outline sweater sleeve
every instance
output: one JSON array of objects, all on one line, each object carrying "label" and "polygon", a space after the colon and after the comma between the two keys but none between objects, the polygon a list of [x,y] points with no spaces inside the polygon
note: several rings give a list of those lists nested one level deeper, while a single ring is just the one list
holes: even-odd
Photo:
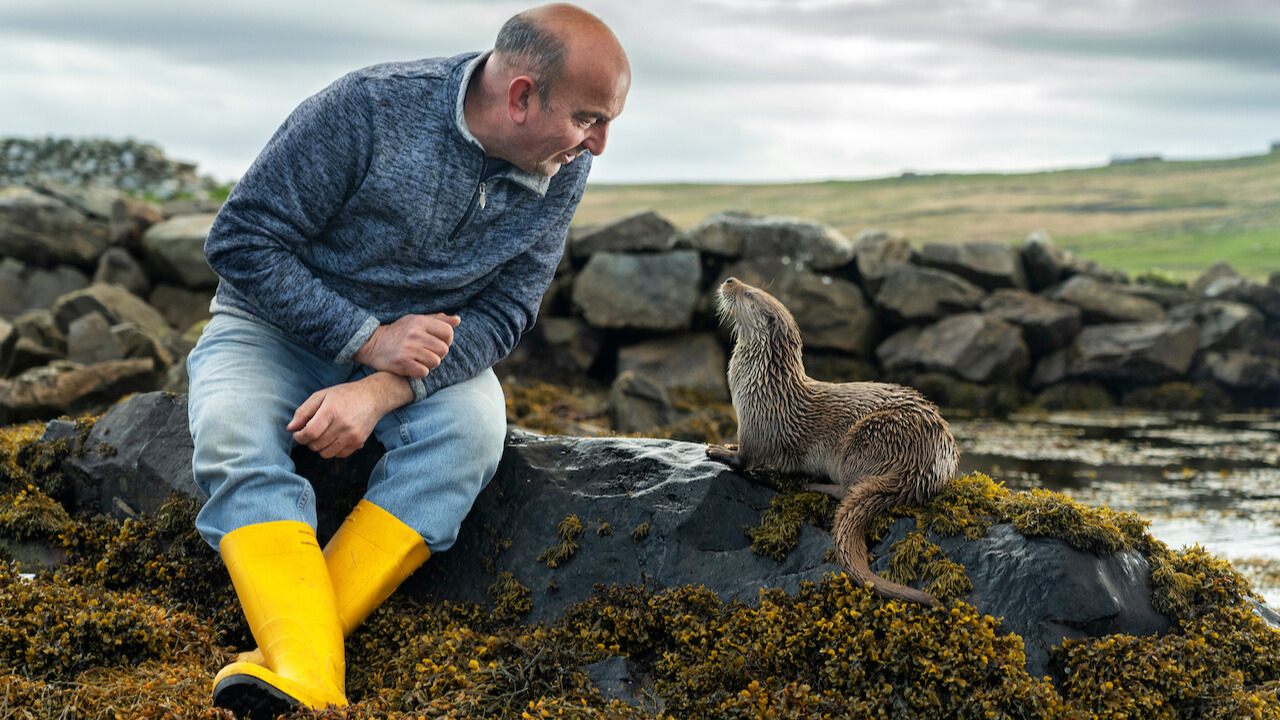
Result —
[{"label": "sweater sleeve", "polygon": [[561,214],[545,229],[531,248],[507,263],[489,285],[467,305],[456,313],[461,319],[448,353],[439,366],[424,378],[410,380],[416,400],[422,400],[438,390],[468,379],[493,365],[510,353],[525,332],[535,323],[541,302],[564,252],[567,230],[582,194],[585,177],[584,172]]},{"label": "sweater sleeve", "polygon": [[206,259],[222,280],[253,304],[260,316],[296,339],[340,363],[348,362],[379,325],[377,317],[327,288],[300,259],[297,250],[317,237],[362,184],[373,152],[368,92],[360,81],[348,75],[302,103],[282,125],[234,189],[216,219],[205,244]]}]

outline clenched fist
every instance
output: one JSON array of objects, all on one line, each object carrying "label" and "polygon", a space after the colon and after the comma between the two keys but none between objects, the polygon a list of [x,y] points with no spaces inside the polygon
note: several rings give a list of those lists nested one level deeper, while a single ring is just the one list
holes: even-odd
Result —
[{"label": "clenched fist", "polygon": [[421,379],[438,366],[447,353],[453,339],[453,331],[460,323],[460,317],[438,313],[430,315],[406,315],[388,325],[381,325],[355,355],[354,360],[375,369],[389,372],[405,377]]}]

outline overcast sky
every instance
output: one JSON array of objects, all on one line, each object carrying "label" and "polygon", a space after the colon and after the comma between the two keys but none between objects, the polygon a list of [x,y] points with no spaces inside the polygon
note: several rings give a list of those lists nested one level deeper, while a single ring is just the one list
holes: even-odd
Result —
[{"label": "overcast sky", "polygon": [[[611,24],[631,56],[634,82],[625,112],[614,124],[608,151],[596,162],[593,181],[778,181],[879,177],[908,171],[1010,171],[1105,164],[1112,155],[1161,154],[1168,158],[1224,157],[1265,152],[1280,136],[1280,2],[1269,0],[584,0],[581,4]],[[197,162],[201,171],[223,180],[238,178],[293,106],[349,70],[373,63],[486,49],[505,18],[529,5],[498,0],[225,0],[205,4],[178,0],[0,0],[0,135],[130,137],[159,144],[170,157]]]}]

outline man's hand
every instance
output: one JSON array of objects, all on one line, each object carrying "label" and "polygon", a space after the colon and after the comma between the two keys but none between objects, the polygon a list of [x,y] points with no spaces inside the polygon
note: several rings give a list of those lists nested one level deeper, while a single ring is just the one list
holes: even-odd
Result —
[{"label": "man's hand", "polygon": [[453,331],[460,323],[460,317],[438,313],[430,315],[407,315],[388,325],[380,326],[355,355],[354,360],[375,369],[389,372],[405,377],[421,379],[438,366],[447,353],[453,339]]},{"label": "man's hand", "polygon": [[293,432],[295,441],[306,446],[325,458],[346,457],[363,447],[378,421],[391,410],[413,400],[413,392],[404,378],[393,374],[381,372],[351,383],[346,383],[321,390],[309,397],[296,411],[286,429]]}]

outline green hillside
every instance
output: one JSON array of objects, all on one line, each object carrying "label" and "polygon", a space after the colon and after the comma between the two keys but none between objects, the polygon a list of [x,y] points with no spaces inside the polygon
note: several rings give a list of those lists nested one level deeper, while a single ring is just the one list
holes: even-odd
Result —
[{"label": "green hillside", "polygon": [[958,174],[912,175],[874,180],[762,185],[688,184],[589,185],[574,222],[582,226],[604,222],[640,209],[653,209],[685,229],[711,213],[727,210],[790,215],[830,223],[852,238],[868,227],[902,232],[915,243],[993,240],[1018,244],[1034,230],[1046,230],[1058,244],[1132,274],[1156,268],[1190,280],[1215,261],[1225,260],[1245,274],[1260,280],[1280,269],[1280,151],[1266,155],[1211,161],[1171,161],[1017,174]]}]

